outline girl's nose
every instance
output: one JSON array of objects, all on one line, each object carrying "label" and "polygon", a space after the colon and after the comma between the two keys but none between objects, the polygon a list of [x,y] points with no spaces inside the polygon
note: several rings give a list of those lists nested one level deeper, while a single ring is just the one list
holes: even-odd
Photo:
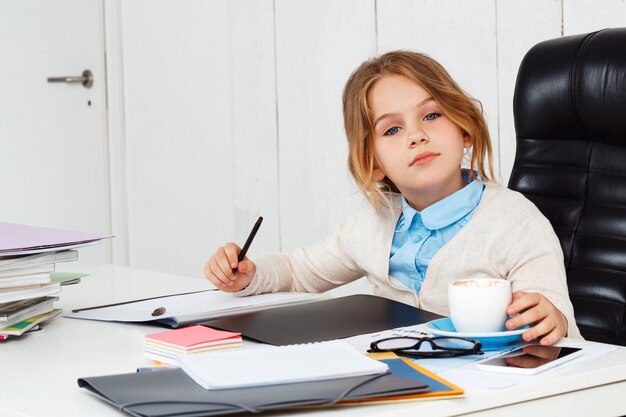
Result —
[{"label": "girl's nose", "polygon": [[428,142],[428,138],[427,137],[424,133],[420,131],[413,134],[409,136],[408,144],[409,148],[413,148],[419,144],[423,144]]}]

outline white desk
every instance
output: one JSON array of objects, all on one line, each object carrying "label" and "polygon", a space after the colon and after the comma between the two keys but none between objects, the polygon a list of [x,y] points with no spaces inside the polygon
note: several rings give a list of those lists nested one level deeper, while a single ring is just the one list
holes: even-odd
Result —
[{"label": "white desk", "polygon": [[[127,415],[115,409],[77,386],[76,380],[81,377],[133,372],[140,366],[150,366],[150,361],[143,356],[143,335],[162,329],[152,326],[58,318],[45,325],[45,332],[0,343],[0,417],[75,417],[119,417]],[[478,413],[482,416],[499,415],[556,415],[579,416],[626,415],[626,348],[570,368],[551,379],[519,387],[506,388],[490,393],[468,391],[464,399],[412,402],[287,412],[279,415],[352,416],[445,416]],[[58,305],[67,310],[76,308],[173,293],[204,289],[209,286],[205,280],[108,265],[82,269],[92,274],[80,284],[64,287]],[[278,413],[264,413],[266,417]]]}]

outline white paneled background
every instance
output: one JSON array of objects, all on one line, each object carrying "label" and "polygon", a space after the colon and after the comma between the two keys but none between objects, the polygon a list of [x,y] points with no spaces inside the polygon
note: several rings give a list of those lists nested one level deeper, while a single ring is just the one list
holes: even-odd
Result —
[{"label": "white paneled background", "polygon": [[282,250],[288,250],[315,242],[331,231],[338,220],[347,216],[353,207],[352,195],[357,189],[351,186],[347,165],[347,142],[343,133],[343,125],[341,97],[343,86],[353,69],[367,57],[375,54],[375,9],[373,1],[353,0],[313,0],[309,1],[275,1],[277,110],[278,120],[278,149],[280,240]]},{"label": "white paneled background", "polygon": [[395,49],[409,49],[426,53],[443,63],[463,88],[482,102],[493,138],[495,170],[501,182],[507,183],[515,155],[512,99],[518,65],[527,50],[541,40],[626,25],[626,3],[622,0],[295,0],[102,0],[107,76],[107,123],[110,181],[109,207],[101,209],[110,217],[111,231],[116,236],[110,261],[131,266],[200,277],[205,261],[218,246],[230,240],[242,244],[257,216],[266,218],[249,253],[251,257],[313,243],[332,232],[337,222],[349,215],[361,197],[349,176],[346,163],[347,145],[343,130],[341,107],[342,87],[353,69],[369,57]]},{"label": "white paneled background", "polygon": [[[234,87],[238,82],[232,69],[236,54],[247,51],[233,51],[231,10],[227,1],[160,2],[135,1],[121,3],[125,111],[128,233],[129,265],[174,272],[178,271],[197,275],[203,258],[219,239],[231,238],[234,224],[235,164],[234,112]],[[257,39],[255,26],[247,29],[252,39]]]}]

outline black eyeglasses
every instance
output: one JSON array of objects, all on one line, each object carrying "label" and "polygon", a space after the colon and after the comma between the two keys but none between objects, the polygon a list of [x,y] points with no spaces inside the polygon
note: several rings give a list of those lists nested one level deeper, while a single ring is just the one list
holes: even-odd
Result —
[{"label": "black eyeglasses", "polygon": [[369,353],[380,352],[392,352],[398,355],[417,358],[454,357],[459,356],[477,354],[482,354],[481,349],[482,347],[481,342],[470,339],[455,337],[425,337],[421,338],[413,337],[392,337],[372,342],[368,351]]}]

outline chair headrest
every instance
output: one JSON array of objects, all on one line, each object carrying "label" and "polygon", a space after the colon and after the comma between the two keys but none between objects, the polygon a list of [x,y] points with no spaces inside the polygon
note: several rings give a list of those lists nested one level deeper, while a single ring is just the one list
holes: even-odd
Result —
[{"label": "chair headrest", "polygon": [[587,140],[626,146],[626,28],[606,29],[588,34],[564,37],[542,42],[534,46],[525,56],[519,70],[515,89],[514,106],[516,135],[520,138]]}]

